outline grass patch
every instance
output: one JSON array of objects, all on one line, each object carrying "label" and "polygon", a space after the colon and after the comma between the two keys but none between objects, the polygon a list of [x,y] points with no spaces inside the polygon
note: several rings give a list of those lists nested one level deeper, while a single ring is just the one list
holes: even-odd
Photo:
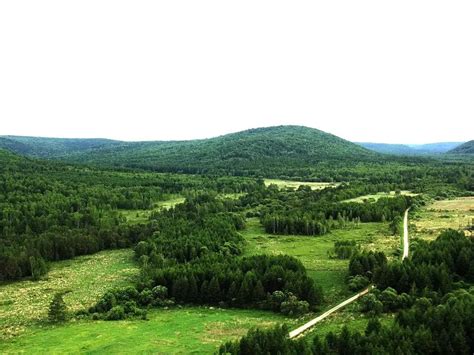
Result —
[{"label": "grass patch", "polygon": [[[433,240],[444,230],[449,228],[457,230],[461,230],[472,224],[474,220],[474,197],[461,197],[455,199],[436,201],[424,207],[420,210],[416,212],[410,222],[414,227],[414,236],[427,240]],[[472,234],[465,231],[466,235]]]},{"label": "grass patch", "polygon": [[71,322],[61,326],[47,326],[43,328],[36,327],[29,336],[22,336],[0,344],[0,353],[16,353],[20,352],[33,353],[129,353],[191,353],[195,354],[214,353],[222,342],[236,339],[242,336],[252,327],[268,327],[278,323],[288,322],[295,325],[295,321],[274,313],[253,310],[215,309],[193,307],[189,308],[162,310],[153,310],[149,312],[149,320],[101,321],[83,321]]},{"label": "grass patch", "polygon": [[[365,195],[350,199],[342,201],[343,202],[354,202],[358,203],[371,202],[375,202],[379,199],[383,197],[387,197],[392,198],[397,196],[394,190],[390,192],[381,192],[374,194]],[[408,196],[415,196],[418,194],[413,193],[410,191],[406,190],[402,190],[399,195]]]},{"label": "grass patch", "polygon": [[159,211],[164,209],[168,209],[176,205],[184,202],[185,198],[179,195],[171,195],[169,198],[163,201],[159,201],[155,203],[152,209],[148,210],[121,210],[120,213],[126,218],[127,222],[133,224],[144,223],[148,221],[149,217],[153,211]]},{"label": "grass patch", "polygon": [[390,236],[386,225],[382,223],[364,223],[351,229],[337,229],[328,234],[320,236],[271,235],[266,233],[257,218],[248,218],[246,228],[242,233],[247,243],[245,250],[246,255],[270,254],[275,255],[286,254],[300,259],[316,282],[323,287],[326,297],[325,306],[336,304],[352,293],[347,288],[345,281],[349,260],[332,259],[328,256],[328,252],[333,249],[335,241],[352,240],[361,245],[362,249],[384,251],[388,256],[399,247],[399,238]]},{"label": "grass patch", "polygon": [[340,183],[317,182],[307,182],[295,181],[275,179],[265,179],[264,182],[266,186],[272,185],[277,185],[280,189],[283,188],[292,188],[296,189],[303,185],[306,186],[310,186],[312,190],[319,190],[340,185]]},{"label": "grass patch", "polygon": [[51,263],[51,269],[46,278],[39,281],[31,281],[27,280],[9,283],[0,285],[0,339],[7,339],[22,334],[47,318],[48,306],[54,294],[59,291],[69,289],[73,291],[65,295],[64,299],[70,312],[86,308],[94,304],[103,293],[110,288],[126,286],[131,283],[134,276],[138,273],[138,269],[133,260],[133,253],[131,249],[122,250],[104,251],[93,255],[83,256],[70,260]]}]

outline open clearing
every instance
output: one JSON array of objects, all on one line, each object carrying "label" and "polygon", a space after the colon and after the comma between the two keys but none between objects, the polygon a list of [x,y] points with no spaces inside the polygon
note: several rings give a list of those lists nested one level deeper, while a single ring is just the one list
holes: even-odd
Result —
[{"label": "open clearing", "polygon": [[[394,191],[390,191],[392,192],[381,192],[374,194],[365,195],[350,199],[342,201],[343,202],[353,202],[362,203],[367,201],[368,202],[375,202],[379,199],[383,197],[393,197],[397,196],[396,192]],[[401,192],[400,190],[400,195],[409,196],[415,196],[418,194],[413,193],[410,191],[406,190],[402,190]]]},{"label": "open clearing", "polygon": [[272,235],[266,233],[257,218],[248,218],[247,227],[242,233],[247,242],[246,255],[271,254],[275,255],[286,254],[300,259],[316,282],[323,287],[326,298],[324,307],[335,304],[352,294],[347,288],[345,281],[349,260],[335,259],[329,258],[328,253],[333,249],[335,241],[348,240],[355,240],[363,249],[384,251],[388,256],[400,247],[400,237],[390,236],[386,225],[382,223],[362,223],[349,229],[336,229],[325,235],[319,236]]},{"label": "open clearing", "polygon": [[265,179],[264,181],[266,186],[273,185],[271,184],[276,185],[280,188],[292,188],[296,189],[303,185],[306,186],[310,186],[312,190],[319,190],[340,185],[340,183],[317,182],[312,182],[292,181],[288,180],[270,179]]},{"label": "open clearing", "polygon": [[[474,197],[461,197],[455,199],[436,201],[424,207],[416,212],[411,222],[415,227],[414,236],[428,240],[432,240],[436,238],[442,230],[450,228],[455,229],[464,229],[468,226],[474,224]],[[465,234],[470,234],[466,230]]]},{"label": "open clearing", "polygon": [[176,205],[184,202],[185,198],[179,195],[173,195],[168,199],[163,201],[159,201],[155,203],[153,209],[147,210],[121,210],[120,212],[126,219],[128,223],[144,223],[148,221],[149,217],[153,211],[159,211],[164,209],[168,209]]},{"label": "open clearing", "polygon": [[34,327],[46,318],[49,304],[54,294],[59,291],[72,290],[64,298],[69,310],[73,312],[86,308],[94,304],[101,295],[107,290],[114,287],[122,287],[130,284],[134,277],[139,271],[132,258],[133,253],[131,249],[121,250],[104,251],[93,255],[83,256],[70,260],[51,263],[51,269],[46,278],[39,281],[31,281],[27,280],[9,283],[0,285],[0,339],[7,339],[26,332],[30,327]]},{"label": "open clearing", "polygon": [[214,309],[193,307],[189,308],[162,310],[154,310],[149,312],[148,320],[100,321],[83,321],[71,322],[61,326],[47,326],[41,329],[37,328],[26,336],[22,336],[0,344],[0,353],[66,353],[139,353],[144,352],[173,354],[178,353],[207,354],[215,352],[221,343],[241,337],[253,326],[267,327],[284,322],[291,324],[296,322],[275,313],[251,310],[221,309]]}]

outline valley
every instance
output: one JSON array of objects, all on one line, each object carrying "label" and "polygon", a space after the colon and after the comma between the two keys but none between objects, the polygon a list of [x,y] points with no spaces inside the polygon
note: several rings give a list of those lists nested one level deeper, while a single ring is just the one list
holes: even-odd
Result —
[{"label": "valley", "polygon": [[[0,299],[1,353],[104,353],[129,352],[202,353],[238,353],[241,346],[257,349],[275,342],[284,347],[327,353],[345,337],[357,343],[375,329],[384,329],[374,341],[381,347],[395,347],[382,335],[406,330],[401,315],[419,312],[421,302],[431,312],[446,299],[460,307],[468,307],[473,280],[473,161],[468,158],[395,157],[380,155],[321,131],[295,126],[281,126],[246,131],[206,140],[179,142],[122,142],[103,140],[68,140],[4,137],[5,150],[0,150]],[[328,316],[293,341],[288,338],[288,333],[361,292],[365,295]],[[404,215],[409,208],[410,255],[403,255]],[[427,329],[434,335],[441,331],[413,316],[412,326]],[[449,256],[454,263],[444,262],[438,255]],[[402,346],[419,346],[412,338]],[[470,317],[467,310],[458,317]]]}]

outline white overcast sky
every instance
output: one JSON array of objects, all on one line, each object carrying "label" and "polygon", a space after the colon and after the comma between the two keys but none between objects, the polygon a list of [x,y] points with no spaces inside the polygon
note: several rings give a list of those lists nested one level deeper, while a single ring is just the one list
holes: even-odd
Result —
[{"label": "white overcast sky", "polygon": [[256,127],[284,124],[304,125],[320,129],[354,141],[417,143],[474,139],[474,1],[382,1],[257,1],[192,0],[146,1],[87,1],[33,1],[1,0],[0,5],[0,134],[72,137],[103,137],[127,140],[153,140],[203,138]]}]

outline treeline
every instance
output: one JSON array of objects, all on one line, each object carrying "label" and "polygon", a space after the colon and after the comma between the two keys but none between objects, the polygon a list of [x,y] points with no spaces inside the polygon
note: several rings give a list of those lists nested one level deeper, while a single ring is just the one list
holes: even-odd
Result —
[{"label": "treeline", "polygon": [[[281,190],[271,187],[263,191],[259,190],[251,195],[260,194],[261,202],[259,209],[260,220],[267,233],[276,234],[321,235],[326,233],[335,228],[340,228],[350,224],[356,224],[362,222],[379,222],[390,221],[402,215],[405,210],[413,204],[414,197],[398,195],[392,198],[381,198],[374,202],[368,203],[345,202],[345,200],[363,192],[372,191],[373,187],[369,189],[363,189],[357,185],[343,185],[338,187],[326,189],[319,191],[313,191],[307,187],[300,187],[297,191],[289,190]],[[256,196],[245,196],[241,198],[242,205],[251,205]],[[386,188],[391,186],[382,185],[378,188]]]},{"label": "treeline", "polygon": [[240,355],[261,354],[361,354],[472,354],[474,350],[474,297],[474,288],[467,290],[459,290],[444,297],[440,304],[433,304],[429,299],[421,298],[409,309],[398,314],[393,325],[383,325],[376,319],[371,319],[363,333],[351,331],[345,326],[339,335],[331,332],[324,337],[314,336],[310,342],[305,339],[290,340],[288,336],[288,328],[280,326],[267,330],[253,329],[239,341],[224,343],[219,350],[219,354],[236,354]]},{"label": "treeline", "polygon": [[154,230],[147,225],[129,226],[119,211],[123,209],[150,209],[157,202],[177,193],[191,196],[200,190],[207,190],[214,193],[247,192],[260,188],[260,182],[229,177],[220,178],[131,173],[107,171],[68,166],[53,162],[44,162],[22,158],[10,154],[0,153],[0,280],[10,280],[33,275],[37,277],[45,272],[45,261],[61,260],[92,253],[105,249],[134,246],[138,241],[148,238]]},{"label": "treeline", "polygon": [[400,292],[408,292],[417,294],[421,294],[432,291],[442,295],[452,290],[456,282],[462,281],[469,282],[474,282],[474,239],[466,237],[462,231],[446,230],[434,241],[430,243],[419,241],[410,258],[405,260],[401,263],[397,262],[383,265],[374,274],[374,281],[380,289],[391,287]]},{"label": "treeline", "polygon": [[[239,201],[223,200],[208,194],[195,196],[167,211],[162,211],[153,215],[150,220],[149,226],[152,232],[147,239],[139,242],[135,248],[135,255],[141,266],[140,280],[135,287],[135,297],[120,302],[121,297],[115,297],[117,302],[100,301],[101,306],[91,308],[90,312],[108,320],[115,312],[114,307],[122,307],[124,316],[135,316],[137,307],[147,308],[155,305],[153,298],[143,296],[154,292],[155,288],[166,289],[166,300],[173,303],[204,304],[238,307],[255,307],[275,310],[288,314],[298,314],[306,312],[321,302],[322,292],[308,275],[302,263],[293,257],[285,256],[262,256],[240,257],[243,239],[237,231],[245,226],[239,212]],[[126,302],[133,302],[131,307],[126,306]],[[128,313],[125,309],[134,310]]]}]

